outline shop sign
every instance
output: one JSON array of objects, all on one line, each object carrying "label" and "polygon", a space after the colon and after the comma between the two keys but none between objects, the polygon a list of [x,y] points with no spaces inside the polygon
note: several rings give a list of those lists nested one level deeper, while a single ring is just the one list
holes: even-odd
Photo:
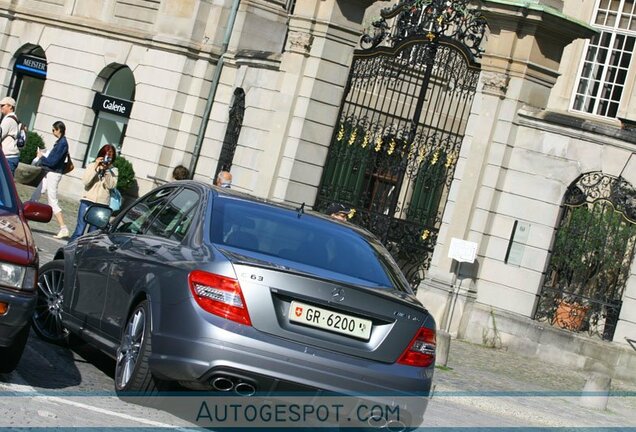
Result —
[{"label": "shop sign", "polygon": [[96,93],[92,108],[96,111],[108,112],[112,114],[129,118],[133,103],[130,101],[113,97],[102,93]]},{"label": "shop sign", "polygon": [[27,55],[20,55],[16,61],[14,68],[16,72],[22,73],[42,78],[45,78],[47,74],[47,63],[46,59],[38,57]]}]

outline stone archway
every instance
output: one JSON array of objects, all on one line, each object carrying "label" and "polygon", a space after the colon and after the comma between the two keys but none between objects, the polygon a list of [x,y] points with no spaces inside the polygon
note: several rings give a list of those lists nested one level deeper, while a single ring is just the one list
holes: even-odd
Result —
[{"label": "stone archway", "polygon": [[636,189],[622,178],[613,177],[598,171],[581,175],[568,189],[564,198],[562,217],[556,235],[550,260],[534,319],[541,321],[546,321],[558,327],[575,332],[586,332],[606,340],[612,340],[621,309],[623,293],[628,279],[636,245]]}]

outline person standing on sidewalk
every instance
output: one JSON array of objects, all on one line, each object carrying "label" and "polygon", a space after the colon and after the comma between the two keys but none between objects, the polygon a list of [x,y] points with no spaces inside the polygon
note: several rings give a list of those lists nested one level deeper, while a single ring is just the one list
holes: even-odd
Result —
[{"label": "person standing on sidewalk", "polygon": [[[99,151],[95,160],[86,167],[82,180],[85,192],[81,200],[78,211],[76,228],[69,240],[70,242],[84,234],[87,224],[84,218],[85,213],[91,205],[96,204],[109,205],[111,190],[116,187],[118,179],[118,169],[112,166],[116,158],[116,148],[112,145],[106,143]],[[88,232],[94,231],[98,228],[89,224]]]},{"label": "person standing on sidewalk", "polygon": [[224,188],[231,188],[232,180],[232,175],[229,171],[225,170],[221,170],[218,174],[214,183],[217,186]]},{"label": "person standing on sidewalk", "polygon": [[189,177],[189,171],[186,167],[182,165],[179,165],[174,168],[172,175],[172,179],[175,180],[187,180]]},{"label": "person standing on sidewalk", "polygon": [[70,234],[68,229],[64,222],[62,211],[59,205],[57,194],[58,186],[63,174],[69,149],[65,134],[66,129],[65,124],[61,121],[57,121],[53,123],[52,131],[57,140],[49,153],[46,157],[42,149],[38,149],[37,154],[39,160],[38,164],[49,171],[34,191],[31,197],[31,201],[38,201],[42,192],[46,192],[49,205],[52,207],[55,218],[60,226],[60,230],[54,238],[67,238]]},{"label": "person standing on sidewalk", "polygon": [[2,146],[2,150],[9,165],[12,176],[14,174],[19,162],[20,151],[16,143],[16,139],[18,132],[18,126],[19,122],[14,112],[16,103],[14,99],[10,97],[5,97],[0,100],[0,111],[2,115],[2,119],[0,122],[0,135]]}]

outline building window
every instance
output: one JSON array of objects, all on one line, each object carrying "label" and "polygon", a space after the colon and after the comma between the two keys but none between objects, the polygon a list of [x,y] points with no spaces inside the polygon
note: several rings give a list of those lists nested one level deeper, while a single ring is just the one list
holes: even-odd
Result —
[{"label": "building window", "polygon": [[135,91],[135,80],[132,72],[127,66],[117,65],[111,65],[102,73],[108,76],[103,92],[94,94],[93,108],[96,114],[87,153],[85,157],[85,164],[92,162],[96,157],[99,150],[103,145],[108,144],[114,145],[120,154],[125,134],[127,125],[133,103]]},{"label": "building window", "polygon": [[600,31],[587,44],[585,57],[582,64],[572,106],[574,110],[611,118],[615,118],[618,112],[635,46],[636,40],[636,2],[632,0],[599,0],[592,25]]},{"label": "building window", "polygon": [[233,163],[234,156],[242,126],[245,110],[245,91],[241,88],[235,88],[234,95],[229,110],[229,116],[228,123],[223,143],[214,176],[211,178],[215,179],[220,171],[230,171]]},{"label": "building window", "polygon": [[31,46],[31,48],[25,50],[18,55],[15,62],[10,94],[16,101],[16,114],[22,123],[26,124],[29,129],[34,129],[35,121],[43,89],[47,74],[47,62],[45,54],[41,47],[37,46]]},{"label": "building window", "polygon": [[285,8],[287,12],[289,15],[293,15],[295,11],[296,1],[297,0],[287,0]]}]

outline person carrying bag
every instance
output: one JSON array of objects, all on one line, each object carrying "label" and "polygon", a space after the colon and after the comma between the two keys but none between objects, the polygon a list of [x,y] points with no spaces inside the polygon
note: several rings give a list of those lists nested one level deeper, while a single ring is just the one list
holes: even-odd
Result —
[{"label": "person carrying bag", "polygon": [[[87,225],[84,216],[89,207],[94,204],[109,205],[111,200],[111,191],[116,188],[118,177],[118,171],[113,165],[116,158],[116,150],[113,145],[107,144],[100,149],[94,162],[87,165],[83,175],[82,180],[84,187],[84,192],[78,211],[76,228],[69,240],[69,242],[74,240],[84,234]],[[96,230],[96,226],[88,225],[88,232]]]},{"label": "person carrying bag", "polygon": [[41,148],[37,150],[38,163],[47,173],[34,191],[31,197],[31,201],[39,201],[41,193],[46,192],[49,206],[51,206],[55,217],[60,226],[60,230],[54,238],[67,238],[69,235],[69,231],[65,224],[57,196],[58,186],[64,172],[69,151],[69,147],[65,134],[66,129],[65,124],[61,121],[57,121],[53,123],[52,132],[57,140],[47,156]]}]

